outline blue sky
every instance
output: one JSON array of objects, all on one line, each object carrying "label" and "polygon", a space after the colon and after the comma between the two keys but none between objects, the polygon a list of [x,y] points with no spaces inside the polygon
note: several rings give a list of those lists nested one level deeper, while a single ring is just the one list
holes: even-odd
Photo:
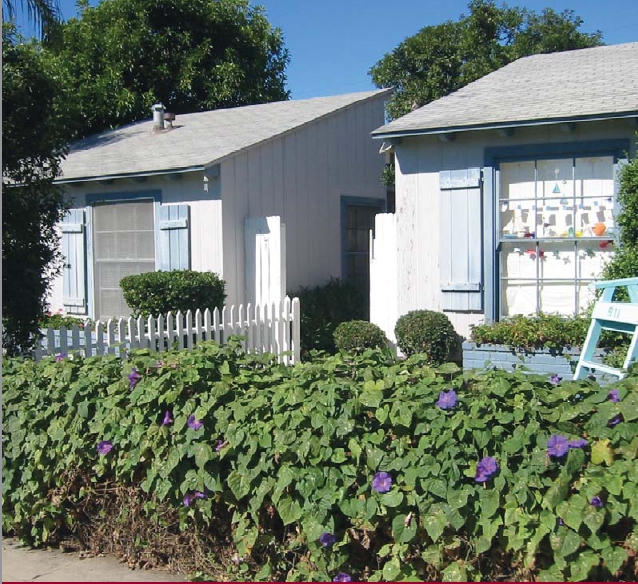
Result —
[{"label": "blue sky", "polygon": [[[299,99],[374,89],[368,73],[369,68],[407,37],[412,35],[425,26],[437,24],[447,20],[455,20],[467,10],[467,0],[317,0],[264,0],[250,3],[264,6],[270,23],[282,29],[291,60],[287,72],[287,86],[294,99]],[[587,32],[602,30],[604,41],[609,44],[638,41],[638,0],[537,0],[519,1],[511,0],[509,6],[524,6],[537,12],[548,6],[558,11],[573,9],[585,21],[580,30]],[[75,0],[60,0],[64,19],[76,16]]]}]

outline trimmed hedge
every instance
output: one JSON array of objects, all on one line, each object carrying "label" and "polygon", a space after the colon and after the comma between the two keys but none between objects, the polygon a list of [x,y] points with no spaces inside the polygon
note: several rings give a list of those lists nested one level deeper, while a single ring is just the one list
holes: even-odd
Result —
[{"label": "trimmed hedge", "polygon": [[418,353],[422,353],[426,355],[428,362],[435,364],[440,364],[447,360],[454,348],[458,346],[459,338],[451,322],[445,314],[428,310],[416,310],[407,313],[399,318],[395,327],[395,335],[397,339],[397,346],[408,356]]},{"label": "trimmed hedge", "polygon": [[207,342],[191,352],[134,352],[129,362],[110,356],[99,358],[3,362],[3,531],[33,543],[53,542],[74,533],[93,549],[123,550],[133,561],[154,553],[156,559],[226,579],[312,581],[351,580],[631,580],[635,578],[638,529],[638,380],[634,376],[605,389],[586,381],[553,384],[547,377],[492,371],[459,374],[453,363],[434,370],[420,354],[398,363],[385,352],[368,350],[344,360],[339,354],[287,368],[266,357],[247,357],[235,341],[223,348]]},{"label": "trimmed hedge", "polygon": [[335,330],[334,335],[334,339],[336,348],[341,351],[360,351],[367,348],[384,348],[388,346],[388,341],[383,331],[376,325],[367,321],[359,320],[354,320],[339,324]]},{"label": "trimmed hedge", "polygon": [[126,303],[132,309],[133,317],[165,314],[170,311],[180,311],[185,312],[189,310],[222,308],[226,298],[225,283],[217,274],[210,272],[202,272],[187,270],[174,270],[169,272],[159,271],[127,276],[121,279],[120,283]]}]

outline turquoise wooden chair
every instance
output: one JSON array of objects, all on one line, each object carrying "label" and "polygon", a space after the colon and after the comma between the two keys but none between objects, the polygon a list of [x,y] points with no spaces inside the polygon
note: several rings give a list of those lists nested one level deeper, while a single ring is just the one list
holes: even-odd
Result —
[{"label": "turquoise wooden chair", "polygon": [[[587,370],[594,370],[615,376],[621,379],[627,374],[627,370],[632,361],[636,359],[638,344],[638,278],[623,279],[595,282],[589,285],[591,290],[602,290],[602,295],[595,304],[589,329],[574,375],[573,380],[583,379],[587,374]],[[625,333],[632,336],[628,351],[622,369],[610,367],[594,360],[594,355],[602,330]],[[629,302],[614,302],[613,298],[617,288],[627,288]]]}]

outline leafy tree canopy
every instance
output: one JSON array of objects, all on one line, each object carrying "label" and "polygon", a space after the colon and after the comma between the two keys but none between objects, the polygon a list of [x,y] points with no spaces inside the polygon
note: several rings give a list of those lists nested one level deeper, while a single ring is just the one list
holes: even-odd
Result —
[{"label": "leafy tree canopy", "polygon": [[285,87],[285,68],[289,59],[281,31],[271,26],[261,7],[250,7],[248,0],[104,0],[96,7],[89,7],[87,0],[80,0],[81,17],[63,23],[49,44],[50,52],[63,70],[66,84],[72,89],[74,117],[78,124],[76,132],[81,136],[149,117],[151,104],[160,101],[176,114],[288,99],[289,94]]},{"label": "leafy tree canopy", "polygon": [[28,350],[38,332],[38,320],[44,314],[47,291],[60,263],[55,226],[64,211],[62,195],[53,182],[59,171],[59,165],[66,152],[63,109],[60,105],[62,89],[37,43],[26,43],[17,35],[13,24],[3,24],[2,57],[3,104],[2,113],[3,174],[2,213],[2,289],[3,345],[10,354]]},{"label": "leafy tree canopy", "polygon": [[558,13],[549,8],[537,13],[523,8],[503,6],[499,7],[491,0],[472,0],[469,4],[469,15],[462,15],[457,22],[448,21],[438,25],[424,27],[416,34],[406,39],[374,65],[369,72],[375,84],[380,88],[395,87],[395,93],[388,105],[388,114],[393,120],[414,109],[448,94],[522,56],[590,47],[602,44],[601,32],[587,33],[578,31],[583,21],[571,9]]}]

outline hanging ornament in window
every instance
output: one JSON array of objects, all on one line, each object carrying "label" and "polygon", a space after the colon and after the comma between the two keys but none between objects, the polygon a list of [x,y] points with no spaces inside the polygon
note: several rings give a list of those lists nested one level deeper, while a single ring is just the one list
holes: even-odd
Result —
[{"label": "hanging ornament in window", "polygon": [[553,189],[553,194],[559,194],[562,192],[558,183],[558,178],[559,170],[557,167],[554,171],[555,175],[555,185]]}]

